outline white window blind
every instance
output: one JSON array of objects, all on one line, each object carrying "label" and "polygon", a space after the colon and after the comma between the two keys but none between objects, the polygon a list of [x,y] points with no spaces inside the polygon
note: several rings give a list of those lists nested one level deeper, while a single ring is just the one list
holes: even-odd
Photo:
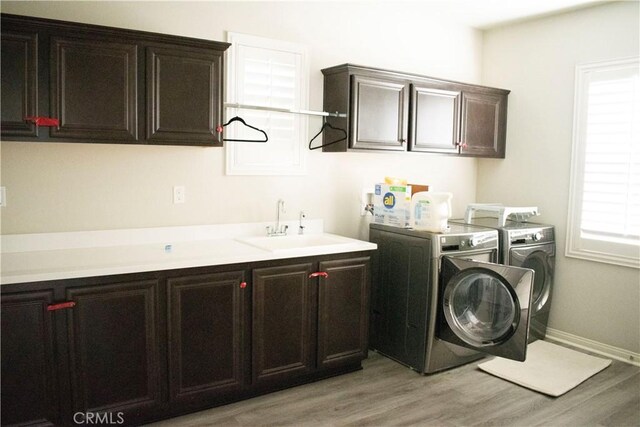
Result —
[{"label": "white window blind", "polygon": [[[228,33],[228,39],[233,45],[229,48],[226,102],[289,109],[305,109],[308,102],[306,60],[306,51],[304,47],[296,44],[236,33]],[[241,117],[248,123],[263,130],[268,134],[269,140],[266,144],[236,142],[226,143],[226,174],[243,175],[297,175],[306,173],[306,153],[303,142],[308,133],[306,118],[292,114],[259,110],[226,108],[226,121],[237,115]],[[244,139],[262,138],[253,130],[239,125],[231,124],[225,131],[225,138]]]},{"label": "white window blind", "polygon": [[571,256],[630,266],[640,266],[640,79],[638,58],[581,65],[576,68],[576,94],[570,207],[569,211],[567,256]]}]

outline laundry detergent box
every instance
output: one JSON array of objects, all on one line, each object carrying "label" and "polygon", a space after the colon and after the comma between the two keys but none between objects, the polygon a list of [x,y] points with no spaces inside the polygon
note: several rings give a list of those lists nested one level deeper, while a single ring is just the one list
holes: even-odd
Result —
[{"label": "laundry detergent box", "polygon": [[405,228],[410,226],[411,186],[403,183],[381,183],[375,185],[374,198],[374,222],[377,223]]}]

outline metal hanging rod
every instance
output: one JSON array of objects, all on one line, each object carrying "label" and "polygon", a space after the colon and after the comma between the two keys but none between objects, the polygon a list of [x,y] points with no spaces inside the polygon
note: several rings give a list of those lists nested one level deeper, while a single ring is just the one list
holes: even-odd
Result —
[{"label": "metal hanging rod", "polygon": [[321,111],[301,110],[297,110],[282,108],[262,106],[251,105],[235,103],[224,103],[224,107],[231,108],[249,109],[281,112],[316,116],[333,117],[340,117],[342,118],[347,117],[347,114],[337,112],[333,113]]}]

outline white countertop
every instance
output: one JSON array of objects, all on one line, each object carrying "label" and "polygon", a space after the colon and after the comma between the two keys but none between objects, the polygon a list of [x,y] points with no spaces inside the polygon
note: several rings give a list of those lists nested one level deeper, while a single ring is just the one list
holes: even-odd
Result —
[{"label": "white countertop", "polygon": [[[1,235],[0,272],[0,285],[62,279],[110,275],[240,263],[371,250],[377,249],[373,243],[322,232],[322,220],[307,220],[304,238],[297,235],[298,221],[287,221],[282,223],[289,225],[289,237],[271,237],[267,240],[253,237],[265,236],[265,227],[272,223],[228,224],[197,226],[94,231],[84,232]],[[262,240],[272,246],[272,251],[261,247]]]}]

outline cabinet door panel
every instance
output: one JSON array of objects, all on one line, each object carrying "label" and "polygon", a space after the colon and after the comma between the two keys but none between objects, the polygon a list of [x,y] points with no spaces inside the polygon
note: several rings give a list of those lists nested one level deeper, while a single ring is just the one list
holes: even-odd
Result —
[{"label": "cabinet door panel", "polygon": [[424,365],[427,328],[427,319],[431,314],[428,305],[431,290],[428,285],[432,274],[430,241],[426,239],[399,235],[372,229],[370,236],[371,241],[377,244],[378,268],[374,269],[372,296],[372,347],[380,352],[417,369]]},{"label": "cabinet door panel", "polygon": [[394,81],[382,80],[353,76],[352,87],[352,114],[353,131],[351,135],[351,148],[374,149],[404,151],[406,147],[407,121],[408,115],[408,85],[402,81]]},{"label": "cabinet door panel", "polygon": [[57,424],[59,419],[58,372],[54,356],[54,335],[53,314],[47,311],[47,306],[53,302],[53,291],[37,291],[26,293],[3,295],[1,307],[1,328],[2,334],[1,347],[2,370],[1,387],[2,425],[27,424],[50,425]]},{"label": "cabinet door panel", "polygon": [[1,128],[2,136],[11,136],[38,137],[38,128],[32,123],[27,123],[24,119],[29,116],[34,116],[38,115],[37,104],[38,99],[37,74],[37,61],[38,39],[37,34],[24,34],[17,32],[8,32],[3,31],[1,35],[1,97],[2,101],[1,116]]},{"label": "cabinet door panel", "polygon": [[53,37],[51,44],[51,116],[60,119],[60,128],[51,128],[51,136],[57,138],[81,138],[85,140],[106,140],[133,141],[137,140],[137,45],[111,41]]},{"label": "cabinet door panel", "polygon": [[458,149],[456,143],[458,142],[460,97],[460,92],[437,89],[412,85],[412,124],[409,151],[441,152],[456,153]]},{"label": "cabinet door panel", "polygon": [[68,313],[69,350],[71,362],[70,371],[74,410],[88,412],[123,412],[127,423],[132,422],[137,415],[148,414],[159,405],[161,396],[159,332],[158,301],[158,281],[148,280],[107,285],[67,288],[67,299],[76,302],[76,306]]},{"label": "cabinet door panel", "polygon": [[319,279],[318,328],[318,364],[322,367],[331,367],[352,362],[358,362],[367,357],[368,344],[368,323],[369,315],[368,311],[369,287],[369,257],[361,258],[320,262],[319,270],[328,273],[328,277]]},{"label": "cabinet door panel", "polygon": [[191,49],[148,47],[147,52],[147,139],[155,143],[181,143],[215,145],[223,145],[216,130],[217,125],[221,124],[222,68],[222,53]]},{"label": "cabinet door panel", "polygon": [[253,273],[253,329],[252,333],[253,347],[253,379],[256,384],[292,378],[312,371],[315,367],[315,323],[316,313],[315,309],[316,289],[310,282],[309,275],[312,271],[312,263],[298,265],[255,269]]},{"label": "cabinet door panel", "polygon": [[480,157],[504,157],[505,153],[506,125],[506,116],[507,100],[506,95],[502,96],[495,94],[463,92],[462,99],[462,122],[461,141],[464,145],[460,153]]},{"label": "cabinet door panel", "polygon": [[168,279],[169,311],[169,358],[170,396],[173,401],[193,401],[221,397],[223,394],[241,389],[244,383],[244,339],[247,333],[244,322],[246,293],[250,289],[241,287],[241,283],[245,281],[243,272],[220,273]]}]

